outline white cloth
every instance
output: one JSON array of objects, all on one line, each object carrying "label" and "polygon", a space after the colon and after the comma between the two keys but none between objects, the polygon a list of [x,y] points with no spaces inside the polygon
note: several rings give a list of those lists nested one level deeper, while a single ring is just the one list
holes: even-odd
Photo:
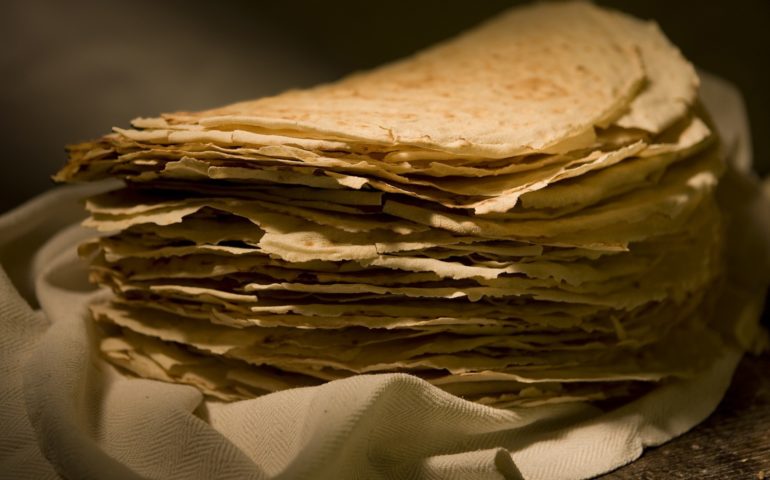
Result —
[{"label": "white cloth", "polygon": [[[440,479],[578,479],[597,475],[636,459],[646,446],[660,444],[686,431],[710,414],[724,394],[740,354],[731,351],[698,379],[662,385],[645,396],[608,414],[584,404],[504,411],[467,402],[442,391],[417,378],[400,374],[359,376],[314,387],[290,390],[230,404],[205,401],[195,388],[124,376],[102,361],[96,353],[85,306],[95,293],[86,280],[86,267],[76,257],[73,246],[91,233],[77,226],[64,227],[81,208],[74,199],[85,194],[83,187],[68,187],[50,192],[0,218],[0,260],[13,279],[0,270],[0,479],[49,478],[92,479],[208,479],[213,478],[264,479],[431,478]],[[744,169],[751,164],[747,125],[739,93],[725,83],[709,78],[704,89],[708,105],[719,121],[726,120],[721,133]],[[754,214],[768,216],[768,202],[754,195]],[[34,280],[35,296],[28,285]]]}]

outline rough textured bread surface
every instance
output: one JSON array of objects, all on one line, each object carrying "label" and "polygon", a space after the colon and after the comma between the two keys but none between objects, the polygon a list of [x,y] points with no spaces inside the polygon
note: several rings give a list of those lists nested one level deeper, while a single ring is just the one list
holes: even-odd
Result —
[{"label": "rough textured bread surface", "polygon": [[408,145],[452,153],[501,158],[537,151],[566,151],[574,148],[576,139],[591,141],[594,126],[607,124],[621,116],[645,82],[645,73],[638,47],[617,34],[613,15],[584,2],[564,5],[541,4],[513,10],[455,39],[398,62],[330,84],[197,113],[165,116],[172,121],[187,122],[196,120],[210,128],[234,126],[285,131],[292,135],[363,142],[378,145]]}]

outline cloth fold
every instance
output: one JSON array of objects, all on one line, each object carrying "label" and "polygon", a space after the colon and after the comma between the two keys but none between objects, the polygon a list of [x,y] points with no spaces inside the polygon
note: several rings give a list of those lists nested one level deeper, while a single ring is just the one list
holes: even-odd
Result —
[{"label": "cloth fold", "polygon": [[[637,458],[647,446],[658,445],[688,430],[711,413],[725,392],[741,353],[731,349],[704,374],[692,380],[664,383],[645,396],[607,413],[586,403],[522,409],[500,410],[465,401],[442,391],[417,378],[402,374],[362,375],[314,387],[294,389],[229,404],[206,400],[195,388],[128,377],[99,359],[86,306],[92,297],[102,294],[88,284],[86,269],[75,254],[75,245],[94,233],[78,226],[66,226],[81,213],[75,199],[108,187],[99,185],[55,190],[0,218],[0,257],[4,271],[0,273],[0,399],[0,478],[111,478],[206,479],[210,478],[295,479],[395,478],[530,479],[580,479],[606,472]],[[734,88],[715,78],[704,75],[704,96],[738,168],[745,172],[751,162],[747,124],[740,96]],[[770,200],[759,192],[757,182],[747,181],[757,194],[744,198],[743,216],[759,223],[770,218]],[[730,311],[755,317],[761,291],[742,291]],[[30,277],[35,279],[35,295],[29,292]],[[769,246],[766,227],[763,248]]]}]

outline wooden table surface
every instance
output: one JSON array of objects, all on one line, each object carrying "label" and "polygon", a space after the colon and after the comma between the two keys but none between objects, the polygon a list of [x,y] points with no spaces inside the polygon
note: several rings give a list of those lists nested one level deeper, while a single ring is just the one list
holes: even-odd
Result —
[{"label": "wooden table surface", "polygon": [[662,446],[646,450],[642,457],[633,463],[601,477],[602,480],[649,479],[697,479],[701,480],[770,479],[770,354],[766,353],[761,356],[746,356],[741,362],[735,373],[730,389],[716,411],[705,421],[689,432]]}]

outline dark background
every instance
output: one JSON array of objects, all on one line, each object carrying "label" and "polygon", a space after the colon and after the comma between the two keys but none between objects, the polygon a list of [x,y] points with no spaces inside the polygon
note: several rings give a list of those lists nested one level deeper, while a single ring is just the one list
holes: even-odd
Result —
[{"label": "dark background", "polygon": [[[126,126],[131,118],[180,109],[200,109],[274,93],[290,87],[308,86],[340,77],[350,71],[368,68],[410,53],[463,30],[514,4],[518,1],[404,1],[371,2],[347,0],[276,2],[232,1],[106,1],[6,0],[0,10],[0,92],[2,171],[0,175],[0,212],[52,186],[48,177],[64,162],[63,144],[103,135],[112,125]],[[770,126],[770,0],[739,0],[712,2],[657,0],[598,1],[641,17],[657,19],[665,32],[696,65],[730,80],[744,92],[752,124],[757,169],[763,174],[770,172],[770,144],[767,133]]]}]

